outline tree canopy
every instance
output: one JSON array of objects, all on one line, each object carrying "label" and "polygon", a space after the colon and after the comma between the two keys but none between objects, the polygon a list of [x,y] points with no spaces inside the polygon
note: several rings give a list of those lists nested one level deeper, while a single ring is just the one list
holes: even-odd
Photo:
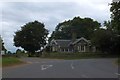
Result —
[{"label": "tree canopy", "polygon": [[92,38],[91,37],[92,42],[100,51],[109,53],[116,54],[120,53],[120,49],[119,51],[120,47],[120,1],[116,2],[114,2],[110,5],[112,5],[110,9],[111,13],[112,11],[111,17],[111,21],[106,21],[104,22],[104,26],[106,26],[106,29],[99,29],[95,31]]},{"label": "tree canopy", "polygon": [[111,18],[111,23],[112,29],[114,33],[115,41],[114,51],[117,51],[115,52],[120,53],[120,1],[116,2],[114,2],[110,5],[112,5],[110,9],[111,13],[112,11]]},{"label": "tree canopy", "polygon": [[61,23],[59,23],[56,27],[54,32],[53,30],[52,36],[51,34],[50,40],[53,39],[72,39],[72,34],[74,33],[76,37],[77,38],[84,37],[88,39],[89,39],[91,35],[95,30],[96,28],[97,30],[100,26],[100,22],[99,24],[98,22],[93,20],[94,19],[89,18],[85,18],[75,17],[71,20],[65,21]]},{"label": "tree canopy", "polygon": [[30,22],[21,27],[21,30],[16,31],[14,37],[14,45],[17,47],[21,47],[25,50],[31,53],[33,53],[38,50],[42,50],[40,49],[46,45],[46,39],[48,34],[48,30],[46,29],[45,28],[44,24],[40,22],[36,21],[33,22]]},{"label": "tree canopy", "polygon": [[100,28],[101,29],[96,30],[92,36],[91,38],[92,44],[96,46],[97,50],[98,50],[104,53],[104,52],[107,53],[111,53],[113,51],[114,43],[115,38],[114,37],[113,33],[110,31],[109,30]]},{"label": "tree canopy", "polygon": [[112,27],[115,33],[119,35],[120,35],[120,1],[116,2],[114,2],[110,5],[112,5],[110,9],[111,13],[112,11],[111,17]]}]

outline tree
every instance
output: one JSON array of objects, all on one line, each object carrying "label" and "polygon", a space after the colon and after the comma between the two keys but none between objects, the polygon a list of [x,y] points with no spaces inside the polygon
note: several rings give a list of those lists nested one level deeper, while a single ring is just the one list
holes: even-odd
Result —
[{"label": "tree", "polygon": [[99,28],[100,27],[100,23],[97,23],[99,22],[92,20],[94,19],[89,18],[85,18],[75,17],[71,20],[65,21],[61,23],[60,23],[56,26],[55,30],[52,34],[50,38],[50,40],[55,39],[72,39],[74,35],[76,38],[84,37],[88,39],[90,39],[91,34],[95,31],[94,30]]},{"label": "tree", "polygon": [[10,51],[8,51],[7,54],[12,54],[12,52]]},{"label": "tree", "polygon": [[2,50],[5,51],[5,54],[7,50],[4,46],[4,43],[2,43]]},{"label": "tree", "polygon": [[104,21],[104,23],[103,23],[106,28],[107,29],[112,31],[111,21],[107,20],[109,21]]},{"label": "tree", "polygon": [[45,28],[44,24],[40,22],[36,21],[32,22],[30,22],[21,27],[21,30],[16,31],[14,37],[14,45],[17,47],[21,47],[25,50],[29,52],[29,56],[33,55],[35,52],[36,51],[41,50],[41,48],[43,48],[46,44],[46,39],[48,34],[48,30],[46,29]]},{"label": "tree", "polygon": [[114,2],[110,5],[112,5],[110,9],[111,13],[112,11],[111,17],[112,27],[114,31],[117,35],[120,35],[120,1],[116,2]]},{"label": "tree", "polygon": [[22,54],[22,50],[21,49],[17,49],[16,52],[16,57],[20,57]]},{"label": "tree", "polygon": [[120,45],[120,1],[116,2],[114,2],[110,5],[112,5],[110,9],[111,13],[112,11],[111,17],[111,21],[106,21],[104,22],[104,26],[106,26],[106,29],[100,29],[95,31],[92,38],[92,44],[93,42],[95,46],[96,44],[96,46],[100,51],[109,53],[116,54],[120,53],[120,49],[119,51]]},{"label": "tree", "polygon": [[113,27],[112,29],[112,25],[110,21],[104,21],[104,27],[105,25],[106,29],[99,29],[95,31],[91,38],[92,43],[96,46],[98,50],[106,53],[110,53],[115,54],[119,53],[119,44],[118,44],[120,40],[120,38],[119,40],[115,33]]},{"label": "tree", "polygon": [[110,9],[111,13],[112,11],[111,18],[111,23],[112,29],[114,33],[114,39],[115,37],[114,43],[115,41],[114,50],[115,51],[118,53],[120,53],[120,49],[119,51],[120,47],[120,1],[116,2],[114,2],[110,5],[112,5]]},{"label": "tree", "polygon": [[95,31],[91,38],[92,44],[96,46],[97,50],[98,50],[104,53],[112,53],[113,49],[114,43],[113,33],[106,29],[99,29]]},{"label": "tree", "polygon": [[16,54],[18,54],[22,53],[21,49],[17,49],[16,52]]}]

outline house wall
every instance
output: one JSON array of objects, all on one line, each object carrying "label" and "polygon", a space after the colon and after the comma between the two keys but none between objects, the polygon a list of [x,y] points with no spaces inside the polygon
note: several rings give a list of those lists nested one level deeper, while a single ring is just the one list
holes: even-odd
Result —
[{"label": "house wall", "polygon": [[[54,45],[50,48],[53,48],[51,49],[54,53],[55,51],[58,52],[89,52],[89,48],[87,44],[81,44],[83,45],[79,44],[76,44],[78,45],[74,45],[73,47],[61,47]],[[81,50],[81,48],[82,46],[84,50]]]},{"label": "house wall", "polygon": [[89,48],[88,43],[84,41],[79,41],[81,42],[76,43],[76,45],[74,45],[74,47],[75,49],[74,48],[75,52],[89,52]]},{"label": "house wall", "polygon": [[[56,52],[96,52],[96,48],[95,47],[91,47],[91,48],[87,45],[83,45],[84,47],[83,46],[84,50],[81,51],[80,47],[81,49],[81,45],[76,45],[72,48],[68,47],[68,48],[61,47],[63,48],[57,46],[53,46],[51,47],[51,51]],[[79,46],[79,50],[78,48]]]},{"label": "house wall", "polygon": [[67,47],[63,47],[59,49],[61,50],[58,52],[73,52],[73,48]]},{"label": "house wall", "polygon": [[51,47],[51,51],[55,52],[53,51],[60,52],[96,52],[96,48],[92,46],[90,46],[90,43],[83,39],[84,40],[81,40],[73,45],[71,46],[66,47],[62,47],[57,44],[54,42],[52,43]]},{"label": "house wall", "polygon": [[53,52],[58,51],[58,46],[54,45],[51,47]]}]

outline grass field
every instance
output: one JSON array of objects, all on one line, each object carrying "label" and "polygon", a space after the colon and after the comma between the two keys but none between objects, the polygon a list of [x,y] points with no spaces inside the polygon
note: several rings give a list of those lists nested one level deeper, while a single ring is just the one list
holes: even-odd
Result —
[{"label": "grass field", "polygon": [[13,57],[2,57],[2,65],[3,67],[16,65],[20,64],[24,63],[18,59],[19,58]]}]

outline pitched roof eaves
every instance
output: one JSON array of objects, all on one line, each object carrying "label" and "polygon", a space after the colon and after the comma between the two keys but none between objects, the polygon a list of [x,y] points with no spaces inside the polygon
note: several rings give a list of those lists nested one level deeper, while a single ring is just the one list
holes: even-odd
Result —
[{"label": "pitched roof eaves", "polygon": [[81,40],[83,40],[87,42],[88,44],[89,42],[89,41],[83,37],[80,38],[76,40],[76,41],[72,43],[73,45],[80,41]]}]

